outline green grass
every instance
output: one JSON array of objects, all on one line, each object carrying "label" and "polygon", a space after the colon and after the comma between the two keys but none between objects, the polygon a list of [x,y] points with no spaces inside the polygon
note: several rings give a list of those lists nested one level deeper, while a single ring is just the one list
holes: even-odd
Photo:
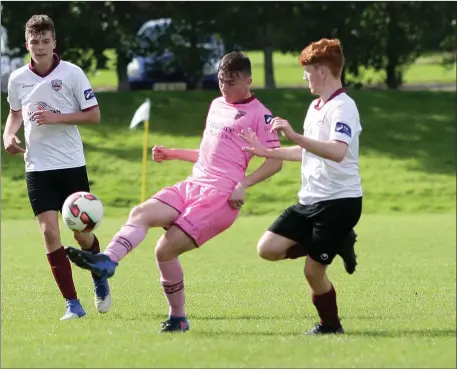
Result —
[{"label": "green grass", "polygon": [[[158,335],[159,323],[166,318],[167,309],[154,260],[153,246],[162,231],[151,231],[143,245],[124,260],[111,281],[113,307],[107,315],[98,315],[93,307],[90,274],[74,267],[75,282],[88,315],[83,320],[60,322],[64,307],[44,256],[38,229],[33,220],[2,220],[2,367],[92,368],[121,367],[232,367],[336,368],[347,367],[374,368],[389,367],[456,368],[456,273],[455,214],[427,215],[380,215],[364,214],[357,230],[360,236],[358,244],[359,268],[353,276],[346,275],[339,258],[328,271],[338,293],[339,309],[347,335],[335,337],[311,337],[301,334],[316,322],[317,318],[302,275],[302,260],[273,263],[261,260],[255,253],[255,242],[275,216],[241,217],[232,228],[200,249],[182,256],[181,261],[185,271],[187,311],[191,321],[191,331],[183,335]],[[126,218],[106,219],[97,232],[102,242],[106,243]],[[63,231],[64,243],[73,242],[69,231]]]},{"label": "green grass", "polygon": [[[456,64],[449,67],[441,66],[441,55],[437,54],[433,54],[420,57],[412,64],[404,67],[404,78],[405,84],[444,83],[456,83]],[[279,52],[274,52],[274,70],[277,87],[303,86],[303,72],[298,63],[298,56],[293,54],[283,54]],[[262,52],[258,51],[248,51],[247,53],[251,59],[252,63],[254,80],[253,83],[255,87],[264,87],[264,57]],[[112,88],[117,86],[117,79],[114,69],[108,70],[101,70],[89,78],[94,88]],[[371,68],[361,68],[360,72],[361,80],[364,84],[375,84],[382,83],[385,79],[385,72],[381,71],[376,72]],[[108,50],[105,54],[109,57],[111,66],[115,55],[113,50]],[[352,78],[349,73],[348,78]]]},{"label": "green grass", "polygon": [[[360,170],[363,179],[365,212],[370,213],[403,212],[443,212],[456,211],[455,168],[455,95],[447,92],[350,91],[359,106],[362,122]],[[103,201],[110,216],[125,216],[130,208],[139,202],[141,181],[142,129],[132,132],[128,130],[128,125],[137,107],[149,96],[153,104],[149,145],[160,144],[171,147],[198,148],[209,103],[217,94],[212,91],[184,92],[97,93],[103,117],[101,126],[81,126],[81,133],[84,141],[92,189]],[[274,213],[297,200],[296,195],[300,185],[300,163],[285,163],[283,171],[265,183],[251,188],[243,212],[246,216]],[[22,157],[11,157],[4,154],[2,158],[2,213],[5,218],[31,218],[24,178],[24,168]],[[308,105],[312,98],[306,90],[284,90],[270,91],[260,90],[255,93],[275,114],[289,119],[297,131],[301,131],[302,122]],[[147,165],[147,192],[151,194],[188,176],[192,167],[190,163],[174,162],[155,164],[149,161]],[[2,123],[9,107],[2,95]],[[253,160],[249,170],[255,169],[261,160]]]}]

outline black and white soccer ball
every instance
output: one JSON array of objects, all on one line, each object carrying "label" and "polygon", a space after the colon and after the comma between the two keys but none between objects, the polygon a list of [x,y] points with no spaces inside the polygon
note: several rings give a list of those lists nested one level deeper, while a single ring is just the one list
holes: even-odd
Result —
[{"label": "black and white soccer ball", "polygon": [[65,201],[62,210],[63,221],[70,230],[81,232],[91,232],[99,226],[104,216],[104,208],[102,203],[94,194],[87,192],[76,192],[69,196]]}]

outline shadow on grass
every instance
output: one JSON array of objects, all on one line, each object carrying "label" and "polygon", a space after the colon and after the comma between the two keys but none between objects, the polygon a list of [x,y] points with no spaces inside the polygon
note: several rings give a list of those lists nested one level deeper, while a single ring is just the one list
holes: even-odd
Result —
[{"label": "shadow on grass", "polygon": [[[343,337],[347,336],[352,337],[356,336],[363,337],[396,338],[407,337],[413,337],[417,338],[424,337],[428,338],[451,337],[456,337],[456,331],[449,329],[421,330],[422,329],[415,330],[395,330],[389,331],[385,330],[375,331],[346,331],[344,335],[334,335],[334,337]],[[197,330],[193,330],[193,334],[213,336],[225,335],[248,336],[267,336],[286,337],[294,336],[313,337],[305,334],[305,331],[298,332],[294,330],[286,331],[219,331]]]},{"label": "shadow on grass", "polygon": [[445,337],[456,337],[456,329],[404,329],[402,330],[370,330],[350,331],[346,331],[345,334],[349,336],[377,337],[387,337],[391,338],[404,337],[426,337],[430,338]]}]

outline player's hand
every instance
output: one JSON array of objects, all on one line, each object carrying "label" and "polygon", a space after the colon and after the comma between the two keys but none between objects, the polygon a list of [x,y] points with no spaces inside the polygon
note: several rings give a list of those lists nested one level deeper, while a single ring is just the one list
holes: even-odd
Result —
[{"label": "player's hand", "polygon": [[55,124],[59,123],[60,119],[60,114],[55,113],[45,110],[39,110],[41,111],[34,112],[32,116],[32,120],[33,118],[39,126],[47,124]]},{"label": "player's hand", "polygon": [[293,139],[297,134],[293,129],[287,120],[284,119],[279,117],[275,117],[272,121],[272,126],[270,131],[272,132],[275,131],[279,133],[280,132],[282,136],[283,136],[289,139],[289,140],[293,140]]},{"label": "player's hand", "polygon": [[240,137],[251,146],[247,147],[243,147],[242,150],[246,152],[252,153],[253,155],[261,157],[265,157],[267,152],[267,148],[264,147],[259,140],[255,132],[250,128],[249,129],[247,133],[246,133],[242,130],[238,137]]},{"label": "player's hand", "polygon": [[157,145],[152,148],[152,160],[155,162],[160,163],[165,160],[171,160],[170,155],[169,155],[171,150],[163,146]]},{"label": "player's hand", "polygon": [[4,147],[8,154],[13,155],[24,153],[27,151],[18,145],[21,143],[21,142],[17,136],[15,135],[9,135],[5,137],[4,138]]},{"label": "player's hand", "polygon": [[231,195],[229,199],[230,206],[234,209],[240,209],[243,205],[245,203],[246,187],[246,186],[241,183],[238,183]]}]

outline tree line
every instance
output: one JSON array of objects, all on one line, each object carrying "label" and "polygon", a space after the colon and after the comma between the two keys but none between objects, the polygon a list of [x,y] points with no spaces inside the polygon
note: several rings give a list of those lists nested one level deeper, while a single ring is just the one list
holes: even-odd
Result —
[{"label": "tree line", "polygon": [[[147,20],[170,17],[175,25],[186,25],[173,29],[188,46],[174,45],[166,38],[148,47],[152,50],[171,49],[193,82],[191,87],[196,88],[202,72],[202,48],[198,48],[207,34],[218,34],[224,41],[227,51],[239,48],[247,50],[262,50],[264,55],[266,88],[275,88],[273,52],[297,53],[310,42],[323,37],[336,37],[341,39],[347,61],[343,78],[346,84],[359,84],[358,75],[362,67],[385,71],[387,88],[395,89],[403,83],[403,67],[425,52],[443,51],[455,56],[457,41],[457,7],[454,2],[424,2],[420,1],[400,2],[195,2],[188,1],[152,2],[117,2],[112,1],[96,2],[75,1],[61,2],[2,2],[2,24],[8,31],[9,45],[24,45],[24,24],[32,14],[48,14],[54,20],[57,31],[57,51],[65,59],[76,63],[86,70],[105,68],[108,64],[104,50],[113,49],[116,53],[116,69],[120,90],[128,88],[126,68],[134,52],[145,52],[150,50],[139,50],[135,35],[141,25]],[[348,71],[352,77],[350,81],[346,77]],[[447,62],[456,62],[451,58]]]}]

